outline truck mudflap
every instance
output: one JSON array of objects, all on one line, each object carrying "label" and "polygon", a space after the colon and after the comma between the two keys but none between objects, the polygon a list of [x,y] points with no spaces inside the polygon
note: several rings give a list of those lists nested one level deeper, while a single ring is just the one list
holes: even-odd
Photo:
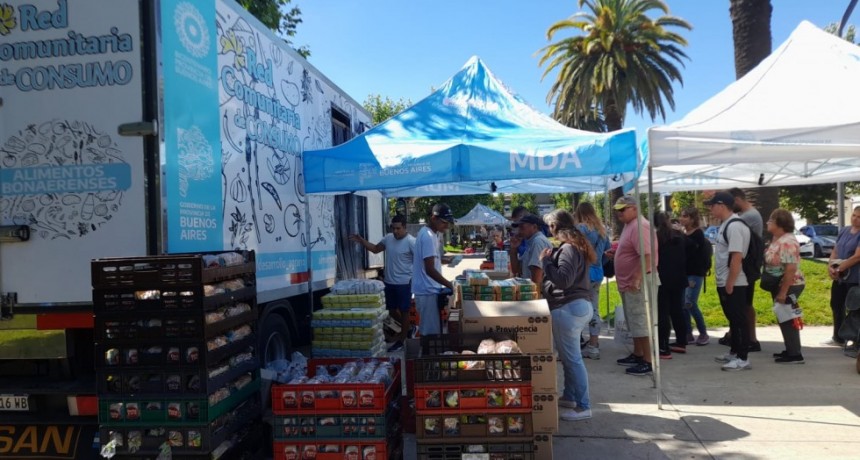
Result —
[{"label": "truck mudflap", "polygon": [[96,436],[98,431],[98,425],[94,424],[5,424],[0,421],[0,458],[7,459],[67,459],[72,460],[81,459],[94,460],[99,458]]}]

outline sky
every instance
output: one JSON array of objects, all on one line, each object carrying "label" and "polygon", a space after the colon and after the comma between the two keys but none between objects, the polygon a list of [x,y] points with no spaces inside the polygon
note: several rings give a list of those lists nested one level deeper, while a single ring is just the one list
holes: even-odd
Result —
[{"label": "sky", "polygon": [[[292,0],[291,5],[300,7],[302,21],[293,40],[295,46],[307,45],[312,53],[308,61],[360,103],[370,95],[378,94],[396,100],[401,98],[417,102],[439,87],[474,55],[479,56],[496,76],[539,111],[549,114],[552,109],[546,99],[555,75],[542,78],[545,68],[539,67],[539,50],[548,44],[545,31],[554,23],[578,12],[577,0]],[[648,127],[674,122],[735,80],[732,34],[728,0],[667,0],[671,15],[682,18],[692,25],[692,31],[676,30],[688,39],[683,71],[683,85],[676,82],[674,92],[676,106],[673,111],[666,103],[666,119],[653,121],[645,114],[638,116],[629,108],[625,128],[636,128],[641,141]],[[777,48],[803,19],[821,27],[840,20],[849,0],[773,0],[772,29],[773,49]],[[860,12],[855,12],[848,24],[860,23]]]}]

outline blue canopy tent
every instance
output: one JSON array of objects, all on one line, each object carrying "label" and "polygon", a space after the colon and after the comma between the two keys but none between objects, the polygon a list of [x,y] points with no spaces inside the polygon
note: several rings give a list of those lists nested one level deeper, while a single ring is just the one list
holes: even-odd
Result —
[{"label": "blue canopy tent", "polygon": [[577,192],[612,189],[632,180],[639,164],[634,130],[626,130],[610,133],[595,133],[571,129],[535,110],[501,83],[478,57],[472,57],[465,66],[439,89],[408,109],[344,144],[328,149],[304,152],[305,190],[309,193],[347,193],[375,189],[389,197],[481,194],[486,193],[546,193]]},{"label": "blue canopy tent", "polygon": [[510,224],[510,221],[498,212],[482,204],[478,203],[464,216],[456,219],[456,224],[459,226],[465,225],[480,226],[506,226]]}]

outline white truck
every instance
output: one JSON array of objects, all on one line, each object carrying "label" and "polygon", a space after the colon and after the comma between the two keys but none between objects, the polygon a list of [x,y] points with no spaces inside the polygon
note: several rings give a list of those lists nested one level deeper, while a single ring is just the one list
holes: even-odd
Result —
[{"label": "white truck", "polygon": [[294,343],[308,340],[310,312],[334,279],[372,277],[383,261],[346,240],[349,233],[362,233],[377,241],[383,234],[385,204],[381,196],[308,196],[303,191],[302,152],[344,142],[370,125],[366,111],[232,0],[0,0],[0,309],[0,458],[87,458],[92,455],[96,421],[92,296],[89,264],[92,259],[241,249],[256,250],[260,351],[264,362],[286,356]]}]

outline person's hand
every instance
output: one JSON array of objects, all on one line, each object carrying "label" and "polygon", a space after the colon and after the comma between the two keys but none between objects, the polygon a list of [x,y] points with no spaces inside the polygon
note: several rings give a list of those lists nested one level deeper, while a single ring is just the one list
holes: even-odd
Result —
[{"label": "person's hand", "polygon": [[775,301],[782,304],[786,304],[786,294],[777,294],[776,298],[775,296]]},{"label": "person's hand", "polygon": [[348,238],[350,241],[357,242],[361,243],[361,242],[363,238],[359,235],[355,234],[351,234]]},{"label": "person's hand", "polygon": [[696,281],[688,281],[688,285],[690,288],[694,288],[696,283],[694,282]]},{"label": "person's hand", "polygon": [[727,283],[725,287],[725,290],[728,295],[732,294],[733,292],[734,285],[732,284]]},{"label": "person's hand", "polygon": [[615,254],[615,250],[610,249],[610,250],[605,251],[604,254],[608,259],[614,259]]},{"label": "person's hand", "polygon": [[546,257],[550,257],[552,254],[552,248],[546,248],[540,253],[539,258],[542,262]]}]

